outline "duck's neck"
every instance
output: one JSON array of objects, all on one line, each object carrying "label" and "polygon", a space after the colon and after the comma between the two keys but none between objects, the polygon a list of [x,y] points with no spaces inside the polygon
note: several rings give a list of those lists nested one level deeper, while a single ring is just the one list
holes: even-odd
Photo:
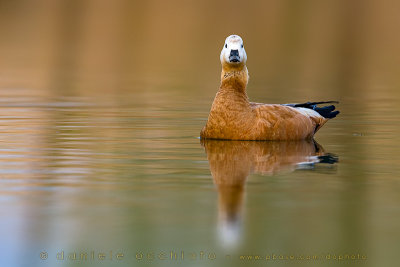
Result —
[{"label": "duck's neck", "polygon": [[246,89],[249,77],[247,67],[244,65],[237,68],[235,68],[223,66],[221,74],[221,80],[220,91],[226,91],[224,90],[234,91],[246,94]]}]

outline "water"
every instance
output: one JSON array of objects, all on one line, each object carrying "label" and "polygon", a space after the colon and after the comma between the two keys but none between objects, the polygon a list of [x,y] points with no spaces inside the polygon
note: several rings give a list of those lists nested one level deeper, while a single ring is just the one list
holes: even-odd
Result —
[{"label": "water", "polygon": [[[79,264],[98,267],[99,260],[90,260],[91,253],[113,253],[113,260],[105,259],[105,265],[153,264],[157,266],[194,265],[223,264],[244,264],[239,255],[283,255],[330,257],[327,255],[359,255],[367,257],[369,261],[352,261],[368,267],[379,261],[390,261],[398,246],[398,224],[400,217],[398,190],[400,186],[399,181],[397,119],[394,115],[395,103],[389,99],[378,114],[369,110],[355,110],[345,102],[339,106],[343,112],[338,118],[328,123],[317,136],[320,147],[317,153],[314,144],[305,142],[233,142],[209,141],[202,145],[198,138],[199,132],[206,119],[210,103],[206,101],[192,101],[186,96],[174,96],[175,103],[151,105],[144,103],[140,97],[117,97],[113,100],[82,97],[52,97],[29,95],[29,90],[15,96],[13,90],[4,90],[2,94],[1,141],[1,200],[3,261],[23,264],[29,262],[35,265],[78,264],[66,256],[72,253],[88,253],[90,259]],[[340,160],[335,164],[302,164],[319,153],[335,153]],[[115,257],[116,253],[124,253],[124,258],[118,262]],[[324,260],[326,266],[337,264],[336,260]],[[40,260],[40,252],[47,252],[48,259]],[[177,260],[169,258],[171,251],[178,254]],[[299,265],[308,265],[310,261],[298,260]],[[168,259],[156,259],[161,253]],[[183,250],[184,260],[179,259]]]},{"label": "water", "polygon": [[[400,141],[398,59],[398,15],[391,7],[370,2],[359,16],[352,12],[342,14],[341,10],[352,10],[347,4],[305,5],[302,10],[294,11],[299,7],[272,2],[262,9],[253,3],[244,9],[241,20],[230,24],[245,40],[250,78],[248,93],[252,101],[271,103],[306,101],[339,100],[340,115],[325,125],[316,135],[317,144],[310,142],[258,142],[200,141],[199,136],[219,84],[219,51],[226,36],[232,33],[225,28],[230,13],[214,16],[219,3],[210,10],[200,4],[133,4],[129,1],[118,1],[96,5],[87,0],[84,9],[75,1],[35,7],[27,3],[2,5],[0,18],[2,35],[0,49],[0,266],[266,266],[336,266],[344,264],[355,266],[396,266],[400,235],[400,158],[399,153]],[[319,155],[338,162],[332,164],[314,163]],[[175,16],[173,10],[179,7],[183,17]],[[306,14],[334,14],[330,16],[311,17]],[[135,11],[138,7],[146,10],[140,14]],[[353,26],[339,25],[344,20]]]}]

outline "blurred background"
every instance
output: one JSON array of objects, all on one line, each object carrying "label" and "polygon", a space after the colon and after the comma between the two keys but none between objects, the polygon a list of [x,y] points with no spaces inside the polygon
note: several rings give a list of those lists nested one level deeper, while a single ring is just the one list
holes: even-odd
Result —
[{"label": "blurred background", "polygon": [[[219,260],[229,253],[235,260],[239,254],[331,255],[366,254],[369,261],[350,261],[361,266],[395,266],[399,249],[400,200],[399,196],[400,98],[400,2],[393,0],[222,1],[202,0],[139,1],[129,0],[0,0],[0,263],[5,266],[131,266],[137,264],[163,266],[243,266],[243,261],[224,261],[199,260],[201,252],[217,254]],[[253,102],[286,103],[329,100],[339,100],[340,115],[321,129],[316,138],[325,151],[338,155],[340,162],[331,168],[294,171],[293,167],[275,172],[245,172],[239,192],[218,188],[218,179],[211,172],[210,151],[231,161],[238,158],[251,161],[254,153],[267,150],[279,162],[287,161],[283,155],[292,151],[304,156],[297,146],[259,147],[232,155],[225,152],[243,150],[218,145],[202,147],[198,138],[219,85],[220,73],[219,55],[226,37],[238,33],[244,40],[250,77],[248,95]],[[122,251],[126,256],[122,262],[56,260],[57,252],[97,252]],[[135,253],[168,253],[172,251],[195,252],[198,258],[193,261],[137,261]],[[235,211],[236,224],[221,231],[225,209]],[[299,267],[322,263],[298,260]],[[336,266],[341,262],[323,261],[324,266]],[[48,252],[48,259],[40,259],[40,252]],[[227,173],[236,173],[233,166]]]},{"label": "blurred background", "polygon": [[[77,1],[44,0],[32,1],[0,1],[0,29],[2,35],[0,41],[0,80],[3,87],[29,87],[54,93],[83,95],[95,91],[105,91],[110,94],[134,93],[153,83],[173,80],[177,87],[192,87],[184,91],[204,90],[208,93],[214,93],[219,79],[219,53],[226,36],[235,33],[244,38],[249,59],[248,64],[253,86],[263,86],[265,91],[284,89],[294,93],[310,95],[326,90],[338,95],[351,94],[358,98],[371,94],[373,98],[381,93],[368,88],[391,87],[399,84],[400,55],[397,51],[400,44],[400,38],[398,32],[400,3],[391,0],[339,1],[237,1],[122,1],[91,0]],[[200,83],[202,88],[194,87],[194,83]]]}]

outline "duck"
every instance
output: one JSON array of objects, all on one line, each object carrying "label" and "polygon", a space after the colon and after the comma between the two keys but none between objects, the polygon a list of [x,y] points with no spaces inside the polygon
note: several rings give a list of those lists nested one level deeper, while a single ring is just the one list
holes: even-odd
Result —
[{"label": "duck", "polygon": [[317,131],[329,120],[336,117],[339,113],[334,105],[329,105],[319,106],[322,104],[327,104],[338,103],[338,101],[326,101],[288,104],[269,104],[250,102],[246,90],[249,79],[249,73],[246,65],[247,57],[242,38],[237,35],[230,35],[226,39],[221,52],[220,57],[222,68],[220,86],[212,104],[207,121],[200,133],[200,139],[249,140],[273,141],[302,140],[312,139]]}]

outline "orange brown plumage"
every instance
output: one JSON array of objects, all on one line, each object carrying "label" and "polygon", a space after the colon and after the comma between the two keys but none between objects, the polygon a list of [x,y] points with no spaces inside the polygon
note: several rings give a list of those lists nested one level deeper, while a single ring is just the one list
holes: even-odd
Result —
[{"label": "orange brown plumage", "polygon": [[[246,89],[249,77],[246,65],[246,56],[241,38],[235,35],[228,37],[221,53],[222,72],[221,73],[221,83],[212,105],[207,122],[200,134],[201,138],[206,139],[249,140],[298,140],[311,139],[318,130],[327,122],[330,117],[335,117],[339,112],[331,112],[335,107],[329,105],[327,114],[331,116],[324,117],[318,112],[310,108],[300,107],[293,105],[268,104],[254,103],[250,102],[246,93]],[[229,47],[237,48],[233,56],[228,47],[230,39],[234,41]],[[232,58],[236,60],[233,62],[229,61]]]}]

